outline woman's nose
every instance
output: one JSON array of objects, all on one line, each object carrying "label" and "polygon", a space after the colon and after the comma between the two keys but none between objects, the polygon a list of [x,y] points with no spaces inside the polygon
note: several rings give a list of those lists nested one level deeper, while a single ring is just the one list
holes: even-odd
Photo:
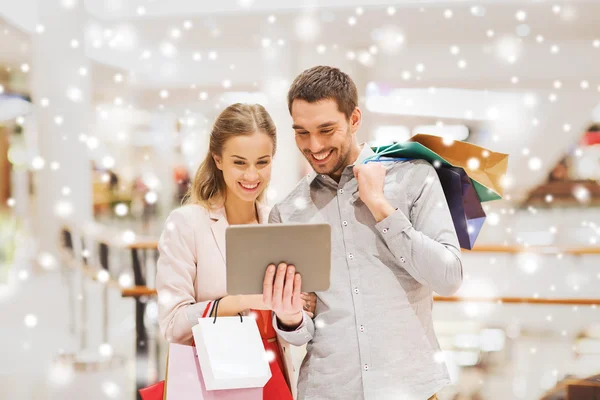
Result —
[{"label": "woman's nose", "polygon": [[245,171],[244,178],[249,181],[253,181],[257,179],[258,177],[258,173],[257,169],[253,166],[251,166]]}]

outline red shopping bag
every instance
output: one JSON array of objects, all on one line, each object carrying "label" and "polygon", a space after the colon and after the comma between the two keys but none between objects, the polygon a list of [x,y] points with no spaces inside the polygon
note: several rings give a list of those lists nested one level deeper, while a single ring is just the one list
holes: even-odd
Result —
[{"label": "red shopping bag", "polygon": [[164,400],[164,393],[165,381],[160,381],[160,382],[145,388],[139,390],[139,393],[142,399],[143,400]]}]

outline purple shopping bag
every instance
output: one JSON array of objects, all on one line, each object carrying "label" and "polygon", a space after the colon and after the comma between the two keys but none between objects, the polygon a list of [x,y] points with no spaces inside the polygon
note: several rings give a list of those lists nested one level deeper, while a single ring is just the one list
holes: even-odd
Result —
[{"label": "purple shopping bag", "polygon": [[484,223],[486,216],[476,191],[471,180],[462,168],[450,167],[441,167],[436,169],[449,207],[459,242],[461,248],[471,250]]},{"label": "purple shopping bag", "polygon": [[262,400],[263,396],[263,388],[233,389],[208,391],[206,389],[199,364],[195,347],[170,343],[169,350],[165,383],[165,400]]}]

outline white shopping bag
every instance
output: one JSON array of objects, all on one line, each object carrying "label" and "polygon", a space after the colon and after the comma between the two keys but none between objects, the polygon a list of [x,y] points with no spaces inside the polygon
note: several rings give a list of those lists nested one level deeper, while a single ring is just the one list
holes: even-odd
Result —
[{"label": "white shopping bag", "polygon": [[207,390],[216,390],[264,387],[271,377],[270,367],[257,324],[255,318],[239,316],[235,317],[200,318],[198,323],[192,329],[200,366]]}]

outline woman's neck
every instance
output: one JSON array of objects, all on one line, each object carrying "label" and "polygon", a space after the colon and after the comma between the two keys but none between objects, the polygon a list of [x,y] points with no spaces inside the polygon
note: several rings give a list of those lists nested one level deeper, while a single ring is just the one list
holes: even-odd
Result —
[{"label": "woman's neck", "polygon": [[225,203],[225,211],[228,223],[231,225],[237,225],[257,223],[258,221],[258,216],[255,202],[247,202],[241,200],[235,196],[227,196]]}]

